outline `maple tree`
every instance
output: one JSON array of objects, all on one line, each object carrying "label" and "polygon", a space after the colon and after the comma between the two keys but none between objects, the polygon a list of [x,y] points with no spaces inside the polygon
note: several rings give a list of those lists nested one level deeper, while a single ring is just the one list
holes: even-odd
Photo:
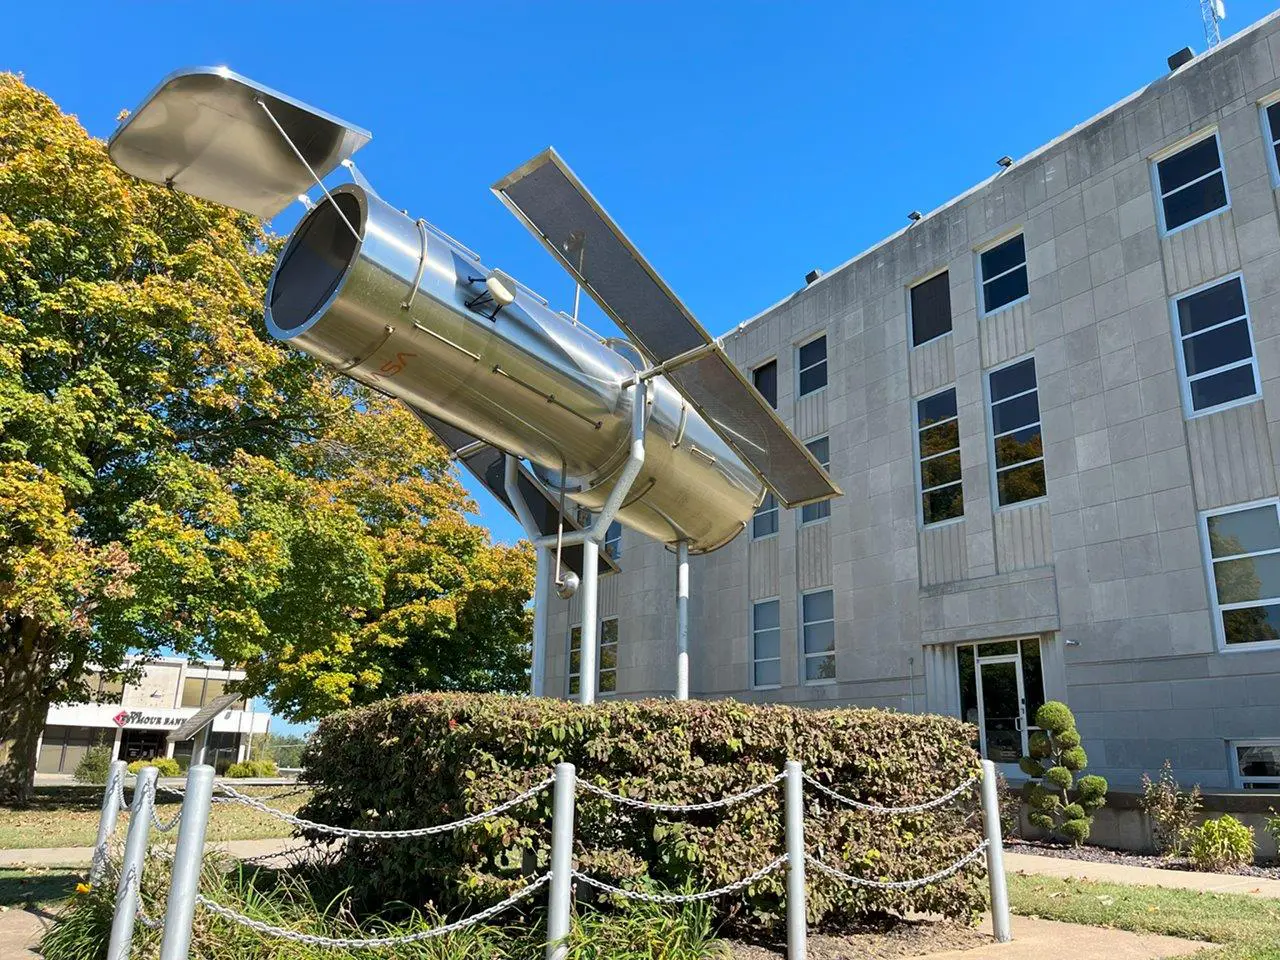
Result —
[{"label": "maple tree", "polygon": [[451,471],[447,453],[404,407],[356,385],[265,335],[261,320],[264,289],[278,244],[253,217],[136,181],[112,166],[103,144],[15,74],[0,74],[0,799],[29,798],[37,739],[51,704],[86,698],[84,672],[89,664],[119,676],[131,670],[129,655],[171,650],[240,665],[248,672],[242,690],[296,720],[396,693],[432,689],[510,689],[524,682],[533,562],[530,548],[497,545],[465,516],[476,509]]}]

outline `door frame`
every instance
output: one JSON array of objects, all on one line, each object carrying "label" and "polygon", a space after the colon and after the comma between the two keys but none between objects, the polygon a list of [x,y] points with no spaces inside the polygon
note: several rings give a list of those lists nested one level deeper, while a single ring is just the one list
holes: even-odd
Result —
[{"label": "door frame", "polygon": [[[1014,720],[1021,739],[1021,756],[1027,755],[1028,747],[1028,719],[1026,709],[1025,683],[1022,663],[1021,642],[1017,653],[981,657],[978,653],[976,644],[974,652],[975,680],[978,710],[980,751],[985,759],[987,755],[987,736],[985,707],[982,678],[983,667],[1009,664],[1013,664],[1017,689],[1018,713]],[[1007,776],[1019,767],[1016,763],[997,763],[997,767]]]}]

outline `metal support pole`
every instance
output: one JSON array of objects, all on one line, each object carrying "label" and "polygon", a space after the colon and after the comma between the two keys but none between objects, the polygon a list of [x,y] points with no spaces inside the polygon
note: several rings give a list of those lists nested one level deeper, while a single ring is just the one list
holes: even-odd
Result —
[{"label": "metal support pole", "polygon": [[583,542],[583,567],[579,590],[579,598],[581,613],[581,630],[579,674],[579,703],[585,705],[594,704],[596,697],[597,673],[597,658],[599,642],[598,595],[598,561],[599,545],[597,541],[589,539]]},{"label": "metal support pole", "polygon": [[543,697],[544,691],[546,654],[547,650],[551,589],[555,576],[553,551],[549,548],[541,547],[536,549],[536,570],[534,595],[531,682],[531,694],[535,697]]},{"label": "metal support pole", "polygon": [[983,759],[981,788],[982,810],[985,836],[987,843],[986,854],[989,883],[993,929],[997,942],[1005,943],[1011,941],[1010,916],[1006,877],[1004,869],[996,768],[992,761]]},{"label": "metal support pole", "polygon": [[676,639],[676,700],[685,700],[689,699],[688,611],[689,603],[689,546],[687,540],[679,540],[677,544]]},{"label": "metal support pole", "polygon": [[212,720],[197,734],[193,747],[193,751],[190,765],[192,768],[205,763],[205,758],[209,734],[212,723]]},{"label": "metal support pole", "polygon": [[129,960],[140,888],[148,843],[155,784],[158,772],[154,765],[142,768],[135,780],[129,826],[120,876],[117,886],[114,916],[111,929],[107,956],[109,960]]},{"label": "metal support pole", "polygon": [[548,942],[545,960],[561,960],[567,953],[567,939],[570,929],[572,882],[572,862],[576,784],[576,769],[572,763],[560,763],[556,765],[553,798],[552,837],[548,910]]},{"label": "metal support pole", "polygon": [[96,885],[100,880],[107,861],[109,841],[118,821],[122,786],[127,772],[127,762],[119,760],[111,762],[102,803],[98,829],[93,851],[89,879],[90,885]]},{"label": "metal support pole", "polygon": [[785,767],[785,832],[787,856],[787,892],[786,896],[788,960],[805,960],[807,952],[807,927],[805,885],[805,848],[803,830],[803,785],[801,765],[797,761],[787,760]]},{"label": "metal support pole", "polygon": [[189,768],[173,864],[160,956],[161,960],[188,960],[196,896],[202,867],[205,837],[212,801],[212,787],[215,770],[212,766],[201,764]]}]

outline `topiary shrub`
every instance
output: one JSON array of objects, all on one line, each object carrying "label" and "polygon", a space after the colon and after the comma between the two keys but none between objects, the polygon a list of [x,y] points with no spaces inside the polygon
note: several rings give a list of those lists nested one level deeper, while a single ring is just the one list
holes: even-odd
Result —
[{"label": "topiary shrub", "polygon": [[1029,822],[1052,835],[1076,845],[1084,844],[1090,834],[1093,813],[1104,804],[1108,785],[1105,779],[1095,775],[1077,776],[1087,765],[1087,756],[1081,745],[1073,714],[1064,703],[1049,700],[1036,711],[1035,724],[1039,728],[1028,740],[1028,755],[1021,758],[1019,767],[1033,782],[1028,794]]},{"label": "topiary shrub", "polygon": [[278,768],[273,760],[260,759],[233,763],[227,769],[225,775],[230,778],[266,778],[278,776]]},{"label": "topiary shrub", "polygon": [[1250,865],[1253,861],[1255,847],[1254,830],[1230,815],[1225,815],[1219,818],[1208,820],[1191,832],[1188,854],[1192,865],[1201,870],[1215,871]]},{"label": "topiary shrub", "polygon": [[176,759],[168,757],[156,757],[136,760],[128,764],[128,772],[136,775],[143,768],[147,766],[153,766],[157,768],[159,777],[174,777],[181,776],[182,772]]},{"label": "topiary shrub", "polygon": [[105,785],[110,774],[110,765],[112,761],[112,747],[104,744],[100,744],[88,748],[78,764],[73,775],[75,780],[82,783],[90,784]]},{"label": "topiary shrub", "polygon": [[1158,853],[1168,856],[1176,856],[1181,853],[1193,829],[1194,821],[1201,808],[1201,792],[1198,783],[1189,791],[1182,790],[1173,773],[1170,760],[1166,759],[1156,780],[1152,780],[1144,771],[1142,778],[1142,795],[1138,803],[1150,820],[1154,844]]},{"label": "topiary shrub", "polygon": [[[326,717],[310,740],[303,761],[316,792],[299,814],[321,822],[350,827],[402,829],[452,821],[499,804],[546,778],[560,760],[575,763],[581,779],[636,798],[675,803],[705,801],[740,792],[776,776],[788,758],[800,761],[808,774],[848,796],[884,805],[908,805],[936,797],[978,773],[972,727],[956,719],[859,709],[813,710],[732,701],[612,701],[589,707],[552,699],[466,694],[423,694],[400,698]],[[728,885],[767,864],[784,851],[781,784],[746,803],[693,815],[662,815],[634,809],[579,790],[575,833],[577,869],[617,886],[697,891]],[[497,819],[448,834],[408,841],[349,839],[341,850],[361,903],[430,902],[447,911],[468,904],[472,910],[501,899],[547,868],[551,825],[551,791]],[[807,787],[805,828],[808,851],[845,872],[877,879],[910,879],[939,871],[972,850],[982,839],[972,797],[912,816],[872,816],[839,805]],[[819,931],[915,912],[970,920],[985,907],[981,857],[953,876],[915,890],[883,890],[854,886],[809,869],[809,923]],[[785,928],[785,873],[777,871],[738,894],[715,901],[717,920],[779,937]],[[591,890],[579,883],[579,904],[593,900]]]}]

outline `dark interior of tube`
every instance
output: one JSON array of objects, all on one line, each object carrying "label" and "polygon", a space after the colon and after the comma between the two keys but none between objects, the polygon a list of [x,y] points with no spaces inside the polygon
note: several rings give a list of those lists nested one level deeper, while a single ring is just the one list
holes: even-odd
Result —
[{"label": "dark interior of tube", "polygon": [[355,227],[360,227],[360,204],[351,194],[338,194],[332,202],[327,198],[308,214],[289,244],[276,269],[270,301],[272,320],[281,330],[292,330],[306,323],[322,306],[335,291],[356,250],[357,241],[348,225],[337,213],[338,208]]}]

